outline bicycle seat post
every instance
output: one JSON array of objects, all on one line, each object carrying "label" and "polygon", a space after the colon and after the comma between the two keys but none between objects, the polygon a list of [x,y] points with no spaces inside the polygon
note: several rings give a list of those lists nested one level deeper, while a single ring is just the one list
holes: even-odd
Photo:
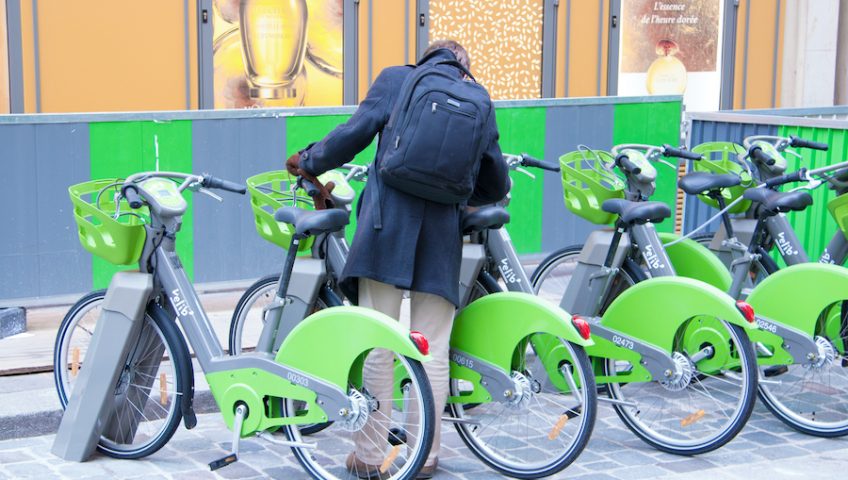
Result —
[{"label": "bicycle seat post", "polygon": [[269,353],[273,352],[279,328],[291,278],[300,242],[309,236],[302,233],[295,233],[292,237],[291,243],[286,253],[285,261],[278,286],[275,302],[269,306],[265,314],[270,316],[266,320],[267,325],[263,329],[257,344],[256,351]]}]

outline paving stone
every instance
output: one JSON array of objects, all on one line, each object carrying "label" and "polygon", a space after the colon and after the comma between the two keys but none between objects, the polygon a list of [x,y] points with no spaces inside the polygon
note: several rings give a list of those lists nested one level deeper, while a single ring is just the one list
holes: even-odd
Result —
[{"label": "paving stone", "polygon": [[617,478],[605,473],[589,473],[587,474],[570,477],[570,480],[618,480]]},{"label": "paving stone", "polygon": [[87,462],[79,463],[67,462],[56,467],[57,472],[62,476],[66,478],[76,479],[94,476],[107,476],[109,472],[102,466],[95,462]]},{"label": "paving stone", "polygon": [[773,434],[765,432],[756,432],[743,432],[740,437],[758,444],[761,445],[781,445],[785,443],[785,439]]},{"label": "paving stone", "polygon": [[700,458],[695,457],[677,461],[662,463],[658,466],[676,473],[697,472],[713,468],[717,465]]},{"label": "paving stone", "polygon": [[610,454],[610,456],[620,465],[630,466],[637,465],[645,465],[657,463],[656,459],[650,456],[640,452],[632,450],[624,450]]},{"label": "paving stone", "polygon": [[10,450],[6,451],[0,451],[0,465],[4,465],[8,464],[24,462],[28,461],[37,460],[34,456],[22,450]]},{"label": "paving stone", "polygon": [[787,458],[800,457],[808,454],[809,452],[803,449],[790,445],[783,445],[779,446],[769,447],[760,449],[757,453],[767,459],[782,459]]},{"label": "paving stone", "polygon": [[5,466],[5,471],[13,478],[35,478],[40,479],[59,478],[59,474],[53,471],[51,468],[44,464],[33,462],[25,462]]},{"label": "paving stone", "polygon": [[668,473],[667,471],[655,465],[639,465],[637,466],[631,466],[614,470],[611,474],[620,479],[636,480],[649,478],[653,479],[654,478],[660,477]]},{"label": "paving stone", "polygon": [[601,461],[580,465],[584,468],[590,471],[609,471],[621,466],[622,464],[611,461]]},{"label": "paving stone", "polygon": [[246,464],[241,462],[237,462],[233,464],[218,470],[215,473],[220,476],[229,479],[240,479],[249,478],[257,476],[260,476],[260,473]]}]

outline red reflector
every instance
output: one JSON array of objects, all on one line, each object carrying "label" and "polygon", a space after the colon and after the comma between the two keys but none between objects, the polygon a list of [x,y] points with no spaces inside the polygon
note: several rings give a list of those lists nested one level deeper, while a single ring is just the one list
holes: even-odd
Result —
[{"label": "red reflector", "polygon": [[735,303],[738,309],[749,323],[755,323],[755,314],[754,310],[752,306],[743,300],[739,300]]},{"label": "red reflector", "polygon": [[416,331],[412,331],[409,336],[412,341],[415,345],[419,352],[424,355],[429,355],[429,343],[426,337],[420,332]]},{"label": "red reflector", "polygon": [[572,316],[572,322],[573,326],[577,329],[581,337],[586,340],[589,340],[591,336],[590,325],[586,320],[581,317],[577,316]]}]

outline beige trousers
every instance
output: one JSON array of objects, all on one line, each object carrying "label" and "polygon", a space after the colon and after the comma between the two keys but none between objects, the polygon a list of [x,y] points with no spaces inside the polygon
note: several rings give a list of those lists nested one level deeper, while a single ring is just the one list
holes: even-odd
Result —
[{"label": "beige trousers", "polygon": [[[426,465],[432,465],[439,453],[440,447],[441,414],[444,410],[449,390],[449,344],[455,306],[440,296],[421,292],[411,292],[411,330],[422,332],[429,341],[431,360],[423,364],[432,388],[436,417],[433,444]],[[372,465],[381,465],[386,457],[388,445],[386,440],[390,426],[386,420],[391,416],[391,402],[380,402],[380,414],[371,415],[367,423],[355,436],[357,459]],[[395,319],[400,319],[403,291],[391,285],[361,277],[359,281],[359,305],[379,311]],[[367,357],[363,370],[364,387],[376,398],[392,398],[393,378],[393,361],[391,352],[376,349]]]}]

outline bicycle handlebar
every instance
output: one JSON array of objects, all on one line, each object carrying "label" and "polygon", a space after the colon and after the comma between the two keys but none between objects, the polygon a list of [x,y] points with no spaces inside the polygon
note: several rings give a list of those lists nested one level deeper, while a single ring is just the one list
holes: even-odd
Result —
[{"label": "bicycle handlebar", "polygon": [[789,145],[793,147],[806,148],[824,151],[827,151],[829,147],[826,143],[812,141],[803,139],[794,135],[789,137],[790,141]]},{"label": "bicycle handlebar", "polygon": [[202,187],[219,189],[244,195],[246,192],[246,187],[241,184],[218,178],[204,173],[201,183]]},{"label": "bicycle handlebar", "polygon": [[632,161],[630,159],[626,154],[622,153],[615,156],[615,164],[620,168],[631,174],[635,175],[639,175],[641,172],[641,168]]},{"label": "bicycle handlebar", "polygon": [[320,194],[319,189],[310,181],[303,177],[299,177],[298,183],[306,192],[310,197],[314,197]]},{"label": "bicycle handlebar", "polygon": [[552,163],[539,160],[525,153],[521,153],[521,162],[522,166],[539,168],[545,170],[555,172],[560,172],[560,166]]},{"label": "bicycle handlebar", "polygon": [[770,156],[763,151],[761,147],[756,146],[752,146],[749,150],[749,156],[757,161],[766,165],[771,166],[775,164],[775,159]]},{"label": "bicycle handlebar", "polygon": [[679,148],[674,148],[667,144],[663,145],[663,146],[663,155],[667,157],[674,157],[684,159],[693,160],[697,161],[702,159],[703,155]]},{"label": "bicycle handlebar", "polygon": [[769,179],[765,183],[765,188],[772,188],[788,183],[797,182],[801,181],[808,180],[807,172],[807,168],[802,168],[792,173],[783,175]]},{"label": "bicycle handlebar", "polygon": [[142,200],[138,193],[137,188],[133,185],[124,185],[121,190],[121,195],[126,199],[128,203],[131,208],[136,209],[141,208],[143,204]]}]

